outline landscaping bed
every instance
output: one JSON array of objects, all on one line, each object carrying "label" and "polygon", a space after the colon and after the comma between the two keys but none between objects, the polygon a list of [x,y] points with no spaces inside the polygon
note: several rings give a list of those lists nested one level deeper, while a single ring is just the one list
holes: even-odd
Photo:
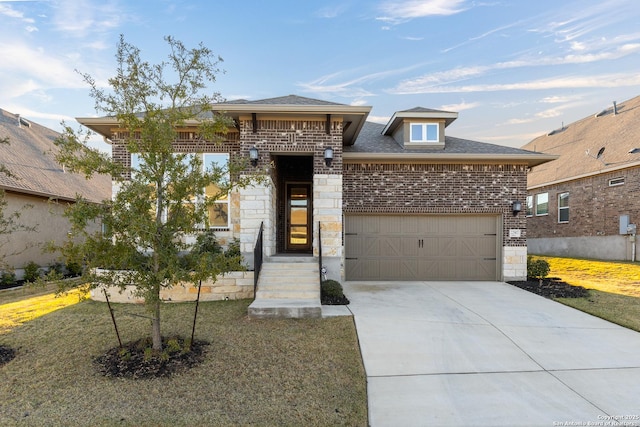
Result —
[{"label": "landscaping bed", "polygon": [[581,298],[586,297],[590,294],[586,288],[579,286],[575,286],[567,283],[558,278],[546,278],[541,280],[537,279],[531,279],[524,281],[509,281],[507,283],[536,294],[549,298]]}]

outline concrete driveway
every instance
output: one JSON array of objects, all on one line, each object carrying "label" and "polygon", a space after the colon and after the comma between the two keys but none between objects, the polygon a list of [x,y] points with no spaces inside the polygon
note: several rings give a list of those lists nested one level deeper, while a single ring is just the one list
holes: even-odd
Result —
[{"label": "concrete driveway", "polygon": [[345,293],[351,301],[350,308],[354,315],[368,382],[369,418],[370,426],[530,426],[609,425],[640,426],[640,334],[503,283],[495,282],[346,282],[344,286]]}]

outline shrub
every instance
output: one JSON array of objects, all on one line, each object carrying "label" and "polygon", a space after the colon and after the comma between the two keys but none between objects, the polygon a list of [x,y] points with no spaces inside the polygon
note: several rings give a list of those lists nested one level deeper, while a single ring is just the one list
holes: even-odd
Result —
[{"label": "shrub", "polygon": [[77,262],[71,261],[69,261],[65,266],[68,275],[74,277],[81,276],[82,274],[83,268],[81,264]]},{"label": "shrub", "polygon": [[342,285],[338,282],[334,280],[326,280],[321,283],[321,294],[328,297],[340,297],[344,296],[343,291]]},{"label": "shrub", "polygon": [[10,270],[3,270],[0,274],[0,285],[8,287],[9,286],[15,285],[17,282],[16,275],[14,271]]},{"label": "shrub", "polygon": [[207,230],[202,233],[198,235],[195,243],[192,249],[193,253],[198,254],[209,253],[214,254],[223,253],[222,247],[219,243],[214,231],[212,230]]},{"label": "shrub", "polygon": [[542,280],[549,274],[550,268],[549,264],[546,260],[540,259],[535,259],[531,256],[527,256],[527,276],[530,278]]},{"label": "shrub", "polygon": [[24,280],[27,282],[34,282],[39,279],[40,275],[40,269],[39,265],[32,261],[28,262],[30,263],[25,264],[23,268],[24,270]]}]

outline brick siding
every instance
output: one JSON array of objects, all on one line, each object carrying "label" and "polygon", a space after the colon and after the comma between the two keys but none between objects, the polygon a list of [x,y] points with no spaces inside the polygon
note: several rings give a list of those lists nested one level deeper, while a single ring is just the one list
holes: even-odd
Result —
[{"label": "brick siding", "polygon": [[[640,186],[640,168],[630,168],[622,170],[593,176],[543,187],[536,188],[529,191],[534,200],[534,215],[528,218],[528,235],[532,238],[555,237],[606,236],[619,235],[619,216],[625,214],[630,215],[630,223],[640,223],[640,200],[637,196],[637,190]],[[569,192],[569,223],[558,223],[558,195],[565,192]],[[535,216],[535,196],[541,193],[549,193],[549,215],[541,216]],[[609,180],[617,178],[625,178],[625,185],[609,186]]]},{"label": "brick siding", "polygon": [[[503,246],[526,246],[526,220],[524,212],[514,217],[511,212],[511,204],[514,199],[525,203],[526,189],[526,166],[507,164],[408,164],[348,163],[343,167],[343,205],[345,213],[440,214],[444,213],[461,214],[480,214],[491,213],[503,215]],[[509,229],[521,229],[521,238],[509,238]]]}]

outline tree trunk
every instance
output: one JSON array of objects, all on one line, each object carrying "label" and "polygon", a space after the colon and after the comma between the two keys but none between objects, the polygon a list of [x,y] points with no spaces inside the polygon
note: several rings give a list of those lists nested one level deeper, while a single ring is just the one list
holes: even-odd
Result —
[{"label": "tree trunk", "polygon": [[[157,298],[154,302],[152,317],[152,337],[153,349],[160,351],[162,350],[162,341],[160,323],[160,299],[158,294]],[[159,293],[159,286],[158,291]]]}]

